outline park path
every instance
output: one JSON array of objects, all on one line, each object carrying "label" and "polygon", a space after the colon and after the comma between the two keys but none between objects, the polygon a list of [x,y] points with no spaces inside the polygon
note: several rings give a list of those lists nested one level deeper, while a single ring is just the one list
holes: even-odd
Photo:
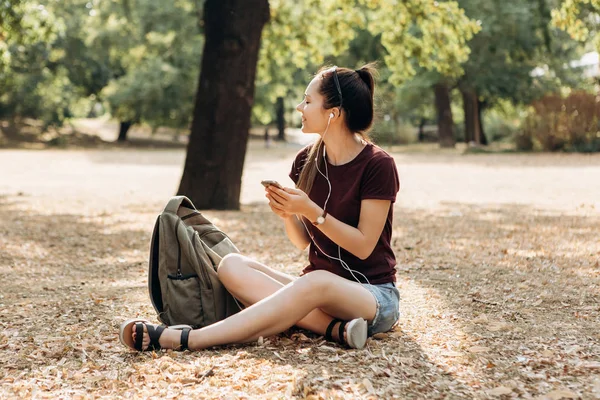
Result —
[{"label": "park path", "polygon": [[[535,155],[485,154],[462,155],[455,152],[431,153],[395,153],[402,186],[398,202],[399,207],[430,209],[449,207],[451,203],[482,205],[520,204],[537,208],[574,213],[600,213],[600,155],[544,154]],[[186,152],[182,149],[164,150],[112,149],[108,150],[0,150],[0,193],[7,194],[24,193],[39,201],[49,198],[68,198],[76,204],[84,202],[99,207],[105,206],[116,207],[124,203],[162,202],[176,191],[181,175]],[[302,145],[295,143],[284,145],[273,143],[269,149],[260,141],[250,141],[242,183],[241,203],[246,204],[264,201],[262,186],[258,183],[263,179],[275,179],[288,185],[292,184],[287,175],[294,156]],[[48,202],[47,207],[61,207],[60,203]]]}]

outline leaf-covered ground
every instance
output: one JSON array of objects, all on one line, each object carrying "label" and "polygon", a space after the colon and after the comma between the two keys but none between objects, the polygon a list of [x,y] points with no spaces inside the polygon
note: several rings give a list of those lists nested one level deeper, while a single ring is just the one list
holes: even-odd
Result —
[{"label": "leaf-covered ground", "polygon": [[[305,331],[293,330],[259,343],[196,352],[137,354],[129,351],[118,342],[118,325],[126,318],[141,316],[156,320],[146,289],[147,256],[154,219],[178,185],[184,158],[184,150],[0,150],[0,371],[0,398],[430,398],[584,398],[600,398],[600,156],[583,155],[462,155],[455,152],[414,153],[394,152],[403,186],[395,207],[394,246],[399,261],[397,278],[402,297],[400,326],[393,331],[370,340],[365,351],[345,350]],[[252,142],[244,174],[241,212],[205,212],[236,241],[243,253],[295,275],[304,266],[306,255],[289,245],[280,222],[267,207],[259,181],[267,177],[287,183],[286,175],[297,148],[281,146],[267,150]]]}]

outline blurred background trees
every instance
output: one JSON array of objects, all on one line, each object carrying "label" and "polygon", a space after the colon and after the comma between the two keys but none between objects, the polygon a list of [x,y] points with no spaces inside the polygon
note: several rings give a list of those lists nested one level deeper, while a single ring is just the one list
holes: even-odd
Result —
[{"label": "blurred background trees", "polygon": [[[111,118],[119,122],[118,140],[126,141],[130,127],[140,123],[152,130],[167,127],[177,134],[205,135],[202,140],[218,135],[242,143],[231,157],[242,161],[248,134],[246,126],[276,128],[278,139],[285,140],[286,131],[300,125],[300,117],[294,110],[314,72],[323,64],[357,67],[369,61],[379,61],[380,72],[377,100],[379,115],[372,134],[379,143],[400,145],[423,141],[437,142],[447,148],[461,141],[476,146],[494,144],[506,149],[559,151],[600,151],[598,37],[600,4],[598,0],[510,0],[491,2],[482,0],[432,1],[352,0],[269,0],[269,18],[262,30],[252,94],[228,105],[230,119],[244,118],[223,131],[207,123],[214,109],[197,107],[204,95],[216,101],[228,98],[226,93],[212,94],[198,86],[204,64],[203,55],[207,39],[205,9],[212,1],[186,0],[159,2],[140,0],[11,0],[0,3],[0,125],[5,136],[15,132],[22,121],[35,119],[43,131],[82,118]],[[236,90],[240,77],[233,73],[211,77],[222,81],[221,91]],[[212,179],[220,185],[237,188],[241,176],[240,162],[226,180]],[[206,202],[235,208],[235,190]],[[222,2],[229,12],[239,12],[240,2],[229,0]],[[195,176],[209,167],[185,165]],[[244,54],[244,33],[238,32],[240,57]],[[194,121],[206,128],[194,133]],[[250,4],[262,7],[263,1],[251,0]],[[249,117],[244,116],[243,107],[250,107]]]}]

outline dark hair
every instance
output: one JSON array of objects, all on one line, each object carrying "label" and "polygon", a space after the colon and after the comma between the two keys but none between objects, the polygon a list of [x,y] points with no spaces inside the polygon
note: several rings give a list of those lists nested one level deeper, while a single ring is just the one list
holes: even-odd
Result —
[{"label": "dark hair", "polygon": [[[369,142],[368,132],[373,123],[374,115],[374,95],[376,70],[375,63],[369,63],[356,70],[344,68],[323,67],[316,74],[322,78],[318,91],[325,98],[323,105],[325,109],[340,107],[344,112],[344,121],[350,132],[360,134],[362,138]],[[312,147],[306,159],[299,178],[297,186],[306,193],[309,194],[317,172],[316,163],[323,164],[323,140],[319,137]],[[335,74],[339,83],[339,90],[335,78]]]},{"label": "dark hair", "polygon": [[[377,72],[374,63],[370,63],[356,70],[347,68],[336,68],[335,73],[332,67],[327,68],[325,67],[321,68],[317,74],[321,76],[321,84],[319,87],[319,93],[326,99],[323,103],[324,108],[340,107],[340,99],[342,108],[345,112],[344,121],[351,132],[358,133],[365,136],[373,124],[373,117],[374,113],[373,104],[373,95],[375,91],[375,76]],[[341,100],[335,81],[334,73],[337,76],[342,94]]]}]

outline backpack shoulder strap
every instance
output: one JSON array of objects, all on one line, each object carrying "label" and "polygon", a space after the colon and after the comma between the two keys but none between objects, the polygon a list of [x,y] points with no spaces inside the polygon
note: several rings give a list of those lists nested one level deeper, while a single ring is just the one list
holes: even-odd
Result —
[{"label": "backpack shoulder strap", "polygon": [[173,196],[170,200],[165,207],[163,212],[167,212],[172,213],[176,215],[181,205],[186,207],[197,211],[190,199],[185,196]]}]

